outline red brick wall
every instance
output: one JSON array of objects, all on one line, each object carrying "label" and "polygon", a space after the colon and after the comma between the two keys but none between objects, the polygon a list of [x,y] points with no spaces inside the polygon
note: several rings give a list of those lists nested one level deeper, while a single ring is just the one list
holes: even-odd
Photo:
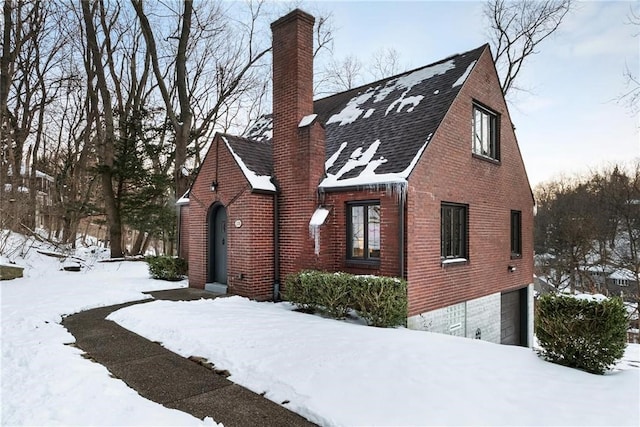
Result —
[{"label": "red brick wall", "polygon": [[313,113],[313,17],[297,9],[272,24],[273,40],[273,110],[274,114],[273,147],[274,174],[279,187],[280,275],[282,280],[289,274],[311,266],[316,262],[314,255],[314,242],[309,233],[309,221],[317,205],[317,186],[324,171],[324,129],[317,123],[302,129],[297,127],[302,118]]},{"label": "red brick wall", "polygon": [[[533,281],[533,198],[506,107],[492,63],[490,52],[485,50],[410,177],[407,200],[408,208],[407,262],[409,289],[409,316],[452,304],[494,293],[519,288]],[[469,263],[442,266],[440,260],[440,207],[442,201],[469,204]],[[495,164],[472,156],[472,100],[480,102],[500,114],[500,164]],[[510,210],[522,210],[522,258],[512,260],[510,250]],[[516,272],[508,272],[508,265],[516,266]]]},{"label": "red brick wall", "polygon": [[[228,292],[263,300],[272,298],[274,270],[273,245],[273,195],[252,193],[250,186],[221,137],[216,135],[190,193],[189,214],[189,283],[191,287],[203,288],[207,278],[208,236],[208,225],[209,211],[215,203],[221,203],[227,210],[227,258]],[[211,192],[210,185],[215,179],[218,183],[217,192]],[[240,220],[242,224],[238,229],[235,225],[236,220]]]}]

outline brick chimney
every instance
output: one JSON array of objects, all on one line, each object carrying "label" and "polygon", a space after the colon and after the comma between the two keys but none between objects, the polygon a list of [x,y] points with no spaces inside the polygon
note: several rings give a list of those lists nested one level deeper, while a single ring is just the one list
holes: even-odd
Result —
[{"label": "brick chimney", "polygon": [[300,10],[296,9],[271,24],[273,49],[273,156],[274,174],[279,187],[278,202],[279,206],[280,278],[283,282],[286,275],[306,268],[312,268],[314,258],[313,242],[309,235],[309,221],[317,205],[317,186],[324,173],[324,131],[321,125],[316,121],[301,128],[299,125],[302,119],[313,114],[313,35],[314,17]]}]

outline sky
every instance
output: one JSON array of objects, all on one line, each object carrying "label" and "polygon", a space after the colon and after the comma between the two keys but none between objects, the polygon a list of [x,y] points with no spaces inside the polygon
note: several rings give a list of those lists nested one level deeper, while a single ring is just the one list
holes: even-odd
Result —
[{"label": "sky", "polygon": [[[634,5],[638,11],[638,2],[622,1],[577,2],[556,33],[539,45],[536,55],[531,56],[524,65],[517,85],[525,89],[509,97],[509,109],[532,188],[548,180],[581,174],[617,163],[629,163],[640,158],[640,122],[637,114],[617,99],[628,90],[624,74],[627,67],[637,76],[640,72],[640,35],[640,27],[629,25],[629,12]],[[437,61],[453,54],[470,50],[488,42],[487,24],[482,14],[484,1],[408,1],[394,2],[368,1],[305,2],[300,6],[315,14],[319,11],[330,12],[335,26],[333,56],[338,59],[354,54],[365,64],[379,48],[394,48],[400,55],[400,63],[409,70]]]}]

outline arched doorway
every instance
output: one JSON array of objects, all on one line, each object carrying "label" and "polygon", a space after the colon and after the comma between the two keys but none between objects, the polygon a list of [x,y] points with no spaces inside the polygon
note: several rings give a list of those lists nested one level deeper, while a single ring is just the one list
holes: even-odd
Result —
[{"label": "arched doorway", "polygon": [[210,209],[208,217],[208,258],[207,263],[208,269],[207,282],[227,285],[227,216],[225,207],[220,204],[216,204]]}]

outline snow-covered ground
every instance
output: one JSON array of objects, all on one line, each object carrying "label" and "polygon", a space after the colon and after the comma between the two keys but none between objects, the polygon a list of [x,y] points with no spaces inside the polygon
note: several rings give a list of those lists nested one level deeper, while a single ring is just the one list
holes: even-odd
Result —
[{"label": "snow-covered ground", "polygon": [[[111,377],[106,368],[81,357],[82,351],[66,344],[72,343],[76,340],[60,323],[63,315],[92,308],[148,298],[140,292],[185,286],[187,283],[166,282],[149,279],[146,262],[97,263],[97,259],[105,255],[94,248],[79,251],[78,255],[85,261],[82,272],[59,271],[65,261],[39,253],[28,244],[24,249],[4,258],[3,263],[11,261],[25,268],[24,278],[0,282],[1,326],[1,425],[106,425],[202,425],[203,421],[183,412],[166,408],[161,405],[143,398],[121,381]],[[13,238],[9,244],[19,245],[19,237]],[[215,424],[209,418],[204,424]],[[22,251],[27,257],[19,256]]]},{"label": "snow-covered ground", "polygon": [[621,367],[602,377],[544,362],[530,349],[497,345],[484,342],[404,329],[379,329],[322,318],[292,311],[288,304],[257,303],[237,296],[223,299],[188,302],[157,301],[120,310],[110,315],[110,319],[185,356],[194,355],[206,357],[220,369],[226,369],[232,374],[229,379],[245,386],[277,402],[289,401],[287,407],[322,425],[638,425],[640,398],[640,345],[630,346]]},{"label": "snow-covered ground", "polygon": [[[630,345],[623,361],[607,375],[599,376],[547,363],[529,349],[495,345],[483,342],[403,329],[380,329],[293,312],[289,304],[257,303],[238,297],[188,302],[153,301],[119,310],[109,318],[183,355],[202,356],[231,373],[230,379],[270,398],[322,425],[640,425],[640,345]],[[65,344],[75,341],[59,323],[63,315],[90,308],[145,298],[141,291],[176,287],[176,283],[149,280],[145,262],[96,263],[97,253],[81,253],[85,266],[80,273],[58,271],[61,261],[31,250],[25,260],[15,256],[9,259],[26,266],[25,278],[0,282],[2,317],[2,425],[185,425],[214,424],[145,400],[119,380],[110,377],[106,368],[81,357],[81,351]]]}]

